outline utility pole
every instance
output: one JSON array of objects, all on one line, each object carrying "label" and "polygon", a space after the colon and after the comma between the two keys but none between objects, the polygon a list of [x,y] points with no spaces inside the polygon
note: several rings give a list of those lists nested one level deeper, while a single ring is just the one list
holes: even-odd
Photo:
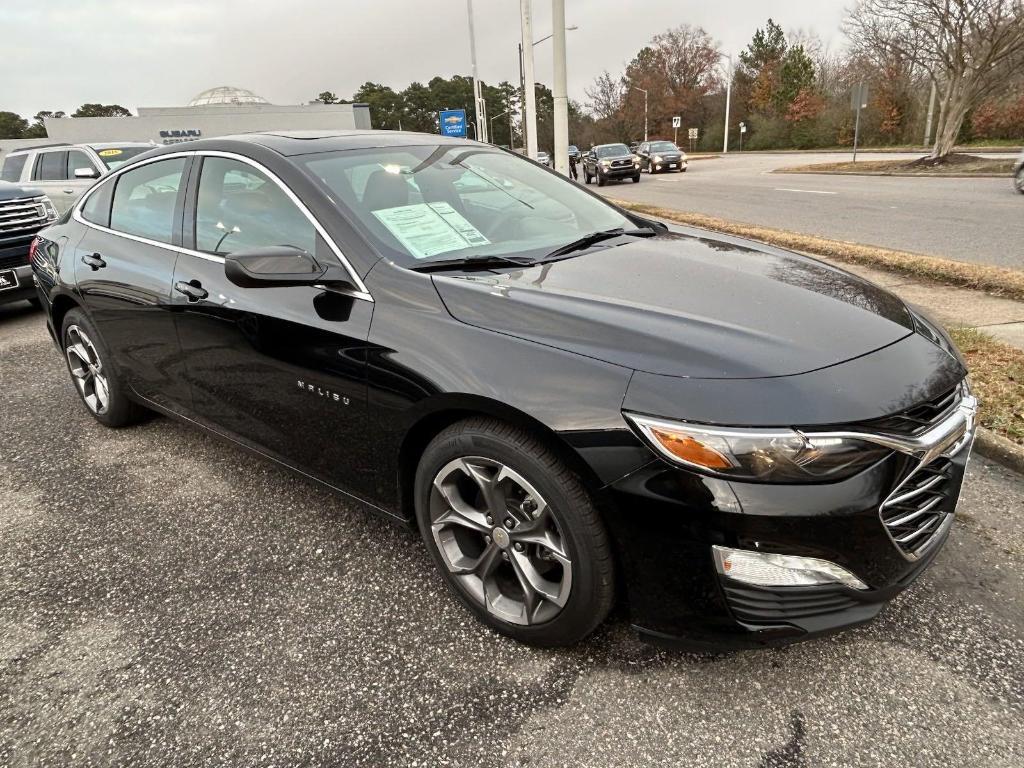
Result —
[{"label": "utility pole", "polygon": [[867,101],[868,91],[867,86],[862,80],[854,86],[853,97],[854,101],[853,104],[856,113],[855,124],[855,132],[853,148],[853,162],[856,162],[859,139],[859,126],[861,109],[867,106]]},{"label": "utility pole", "polygon": [[723,142],[723,154],[728,153],[729,126],[731,99],[731,84],[733,77],[733,72],[732,55],[723,55],[728,59],[729,65],[727,73],[727,86],[725,111],[724,137]]},{"label": "utility pole", "polygon": [[553,85],[554,169],[565,177],[569,174],[568,151],[568,112],[565,8],[565,0],[552,0],[553,58]]},{"label": "utility pole", "polygon": [[480,83],[478,77],[474,26],[472,0],[467,0],[467,9],[469,29],[471,59],[477,133],[477,140],[488,142],[486,116],[486,106],[482,97]]},{"label": "utility pole", "polygon": [[520,0],[521,10],[521,31],[522,35],[521,48],[523,60],[524,118],[523,130],[526,138],[526,148],[527,156],[535,160],[537,155],[536,106],[534,70],[532,10],[532,0]]}]

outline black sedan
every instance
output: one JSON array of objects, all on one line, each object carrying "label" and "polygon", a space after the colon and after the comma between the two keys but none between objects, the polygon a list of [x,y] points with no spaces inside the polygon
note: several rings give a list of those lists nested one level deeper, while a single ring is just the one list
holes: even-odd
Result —
[{"label": "black sedan", "polygon": [[667,141],[642,142],[636,151],[636,153],[640,160],[640,168],[650,173],[667,172],[673,171],[686,172],[688,165],[688,160],[685,154],[674,143]]},{"label": "black sedan", "polygon": [[603,186],[610,180],[621,180],[629,178],[634,182],[640,182],[640,160],[623,144],[605,144],[595,146],[589,151],[583,155],[583,168],[585,183],[589,184],[596,179],[598,186]]},{"label": "black sedan", "polygon": [[869,620],[932,560],[950,530],[973,434],[975,406],[962,361],[941,329],[880,288],[806,257],[699,230],[674,230],[628,213],[530,160],[477,142],[389,131],[331,134],[267,134],[204,140],[153,150],[100,180],[66,218],[41,233],[32,263],[50,331],[87,412],[106,427],[127,427],[151,411],[179,418],[328,485],[366,508],[416,526],[453,595],[490,627],[527,643],[561,646],[584,639],[622,598],[635,628],[650,640],[716,648],[784,643]]}]

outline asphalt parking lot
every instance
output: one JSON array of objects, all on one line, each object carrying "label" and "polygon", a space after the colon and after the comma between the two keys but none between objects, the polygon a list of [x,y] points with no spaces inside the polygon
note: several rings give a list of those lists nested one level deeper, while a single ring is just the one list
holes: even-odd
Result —
[{"label": "asphalt parking lot", "polygon": [[[643,175],[640,183],[614,183],[599,190],[610,197],[700,213],[734,221],[971,262],[1024,269],[1024,250],[1007,244],[1024,242],[1024,197],[1014,192],[1009,174],[1006,178],[925,178],[773,173],[777,168],[850,160],[849,153],[730,153],[726,156],[692,161],[686,173]],[[922,154],[866,153],[859,153],[858,159],[911,159]],[[991,154],[985,156],[1010,158],[1014,155]]]},{"label": "asphalt parking lot", "polygon": [[414,533],[358,512],[320,487],[185,426],[160,417],[131,430],[106,431],[85,414],[37,312],[16,304],[0,308],[0,733],[0,765],[619,766],[1021,766],[1024,762],[1024,490],[1020,476],[975,457],[951,539],[931,570],[869,627],[781,650],[705,656],[659,651],[633,639],[621,614],[577,649],[544,652],[516,645],[479,626],[449,597]]}]

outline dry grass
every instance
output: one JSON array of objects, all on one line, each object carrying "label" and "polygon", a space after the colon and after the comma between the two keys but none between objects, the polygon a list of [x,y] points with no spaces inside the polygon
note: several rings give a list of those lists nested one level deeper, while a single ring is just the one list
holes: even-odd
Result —
[{"label": "dry grass", "polygon": [[873,267],[937,283],[984,291],[990,294],[1024,301],[1024,271],[1014,269],[960,262],[948,259],[834,240],[764,227],[733,222],[701,214],[685,212],[615,199],[616,204],[639,213],[679,223],[755,240],[779,247],[821,256],[843,262]]},{"label": "dry grass", "polygon": [[987,334],[972,328],[951,329],[951,335],[967,361],[974,390],[980,401],[980,424],[1020,445],[1024,445],[1024,351],[997,341]]},{"label": "dry grass", "polygon": [[830,174],[954,177],[975,176],[1011,176],[1014,160],[995,159],[964,155],[957,155],[958,161],[937,165],[928,165],[917,161],[899,160],[874,160],[855,162],[838,162],[813,164],[777,169],[775,173]]}]

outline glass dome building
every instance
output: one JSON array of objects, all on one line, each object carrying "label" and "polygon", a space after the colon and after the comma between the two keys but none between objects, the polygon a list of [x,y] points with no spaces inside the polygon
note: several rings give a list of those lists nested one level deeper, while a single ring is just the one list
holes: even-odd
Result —
[{"label": "glass dome building", "polygon": [[246,89],[229,86],[219,86],[202,91],[189,102],[188,107],[224,104],[270,104],[266,99]]}]

